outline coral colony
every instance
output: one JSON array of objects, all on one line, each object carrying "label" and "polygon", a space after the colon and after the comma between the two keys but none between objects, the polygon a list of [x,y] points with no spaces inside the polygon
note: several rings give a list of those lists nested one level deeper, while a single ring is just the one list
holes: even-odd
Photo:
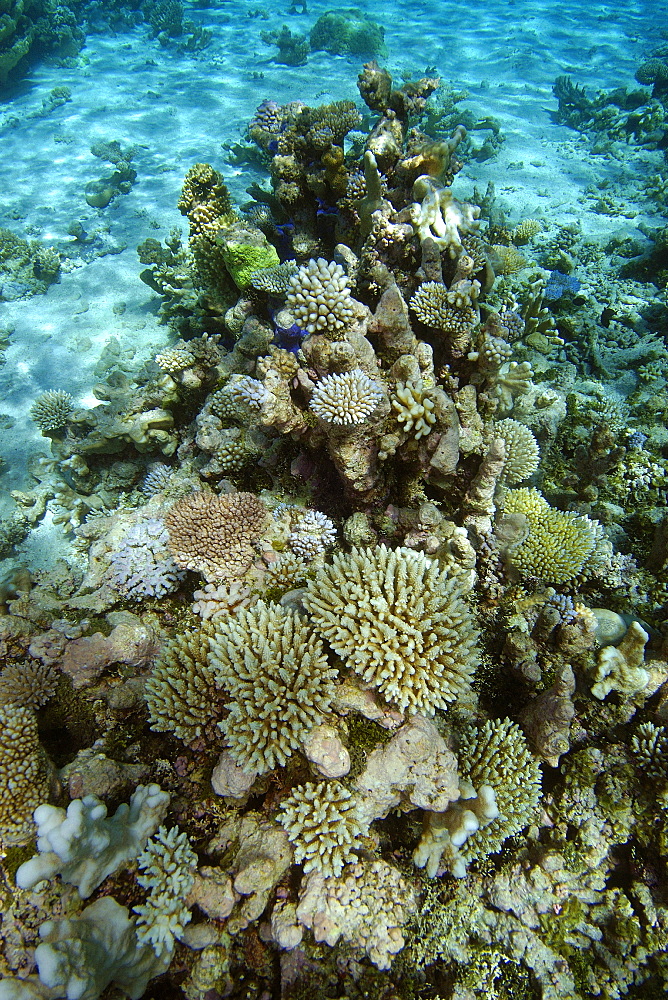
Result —
[{"label": "coral colony", "polygon": [[[189,241],[141,244],[142,278],[158,292],[173,341],[135,379],[130,373],[95,409],[82,409],[57,386],[38,397],[31,412],[55,459],[17,499],[26,534],[48,509],[75,542],[76,559],[40,574],[28,588],[6,583],[5,667],[0,676],[0,840],[3,850],[0,1000],[102,997],[111,983],[125,996],[246,997],[361,996],[569,1000],[663,995],[668,985],[668,649],[662,640],[668,576],[665,437],[666,347],[647,327],[579,325],[572,303],[583,293],[600,316],[606,304],[602,283],[556,269],[526,278],[525,259],[542,228],[529,218],[512,228],[490,219],[489,205],[458,200],[451,188],[469,149],[463,125],[433,139],[426,130],[428,99],[440,82],[429,76],[399,86],[373,61],[357,79],[365,114],[350,100],[322,106],[264,101],[247,133],[268,174],[264,202],[237,208],[219,172],[204,161],[188,169],[178,207],[189,224]],[[627,363],[620,352],[636,359],[638,387],[623,403],[598,379]],[[585,93],[561,81],[561,114],[575,115]],[[275,42],[298,63],[309,47],[281,35]],[[556,261],[567,256],[556,242],[546,253]]]}]

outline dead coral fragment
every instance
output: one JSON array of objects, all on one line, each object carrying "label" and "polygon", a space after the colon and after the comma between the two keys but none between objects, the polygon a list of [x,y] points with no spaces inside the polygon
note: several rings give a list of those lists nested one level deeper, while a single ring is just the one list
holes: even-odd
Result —
[{"label": "dead coral fragment", "polygon": [[382,545],[376,548],[354,549],[348,554],[335,553],[332,564],[322,567],[308,585],[304,603],[317,629],[351,668],[359,674],[367,685],[377,687],[384,697],[402,710],[432,715],[436,708],[444,708],[468,689],[478,658],[476,642],[477,636],[470,610],[464,602],[461,580],[440,570],[438,563],[429,559],[422,553],[403,547],[393,550]]},{"label": "dead coral fragment", "polygon": [[281,805],[281,814],[278,818],[295,849],[295,860],[304,861],[303,868],[305,874],[317,870],[325,876],[340,875],[345,864],[356,859],[353,852],[356,839],[366,831],[358,813],[357,801],[351,792],[338,782],[308,782],[293,789],[292,793]]},{"label": "dead coral fragment", "polygon": [[201,573],[208,583],[243,576],[254,558],[253,543],[260,537],[268,515],[262,503],[251,493],[243,492],[221,495],[199,492],[181,499],[170,509],[165,519],[169,534],[169,543],[172,556],[179,567]]},{"label": "dead coral fragment", "polygon": [[342,426],[351,426],[361,424],[372,414],[382,399],[383,393],[378,385],[360,369],[354,369],[345,373],[326,376],[316,385],[311,398],[310,408],[315,415],[326,422]]},{"label": "dead coral fragment", "polygon": [[284,764],[312,728],[322,722],[334,697],[336,669],[329,666],[321,643],[313,634],[306,621],[295,612],[259,601],[252,610],[241,609],[236,619],[216,620],[216,634],[211,640],[210,662],[219,683],[230,695],[228,717],[218,725],[226,738],[232,756],[242,767],[263,773]]}]

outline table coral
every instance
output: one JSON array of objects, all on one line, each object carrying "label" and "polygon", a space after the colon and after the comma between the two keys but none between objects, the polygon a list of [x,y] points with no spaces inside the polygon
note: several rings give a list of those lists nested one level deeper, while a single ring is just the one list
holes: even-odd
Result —
[{"label": "table coral", "polygon": [[370,686],[376,687],[386,699],[403,710],[433,714],[436,708],[445,708],[468,689],[477,661],[477,632],[459,579],[440,570],[439,565],[422,554],[406,548],[391,550],[383,545],[376,548],[353,549],[350,554],[336,553],[332,563],[319,569],[314,579],[309,582],[304,602],[317,630],[327,639],[337,654]]},{"label": "table coral", "polygon": [[241,766],[263,773],[285,763],[313,727],[321,723],[330,710],[337,670],[329,666],[321,642],[314,635],[305,619],[293,611],[259,601],[251,610],[241,609],[235,618],[215,620],[216,632],[211,641],[210,668],[214,671],[218,685],[229,693],[228,716],[219,723],[232,755]]},{"label": "table coral", "polygon": [[170,509],[165,519],[169,535],[170,548],[175,561],[179,567],[201,573],[208,583],[242,576],[249,567],[254,556],[253,543],[259,538],[266,521],[267,513],[262,503],[251,493],[243,492],[221,495],[199,492],[181,499]]}]

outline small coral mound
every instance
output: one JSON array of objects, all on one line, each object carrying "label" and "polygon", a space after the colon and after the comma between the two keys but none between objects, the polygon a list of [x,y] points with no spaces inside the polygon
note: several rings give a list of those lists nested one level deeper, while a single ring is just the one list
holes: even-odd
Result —
[{"label": "small coral mound", "polygon": [[219,685],[229,693],[229,715],[218,725],[225,735],[232,756],[241,766],[262,773],[284,764],[312,728],[321,723],[329,708],[334,695],[335,668],[329,666],[321,643],[313,634],[306,621],[295,612],[259,601],[252,610],[242,609],[236,618],[216,621],[217,632],[211,640],[210,664]]},{"label": "small coral mound", "polygon": [[115,585],[123,596],[139,601],[147,597],[161,597],[176,590],[185,573],[178,566],[170,554],[168,532],[164,521],[159,518],[147,518],[133,525],[123,537],[118,548],[111,555],[110,568]]},{"label": "small coral mound", "polygon": [[477,316],[473,303],[475,296],[466,294],[457,289],[450,290],[440,282],[428,281],[419,286],[409,305],[419,321],[432,329],[441,329],[451,333],[457,333],[463,328],[475,325]]},{"label": "small coral mound", "polygon": [[287,304],[297,323],[310,334],[323,333],[331,337],[338,337],[352,321],[354,314],[350,295],[348,279],[341,265],[328,262],[322,258],[309,260],[290,280],[290,290],[287,296]]},{"label": "small coral mound", "polygon": [[55,693],[58,682],[58,673],[54,667],[35,660],[30,660],[22,664],[11,664],[4,668],[0,675],[0,705],[6,705],[10,703],[35,710],[48,702]]},{"label": "small coral mound", "polygon": [[365,832],[365,827],[359,816],[357,801],[351,792],[338,782],[308,782],[293,789],[291,795],[282,802],[278,821],[285,829],[289,839],[294,846],[296,861],[303,861],[303,872],[317,871],[325,876],[340,875],[345,864],[355,860],[354,847],[356,839]]},{"label": "small coral mound", "polygon": [[217,724],[223,713],[223,698],[217,688],[215,672],[208,662],[209,640],[214,631],[211,625],[206,625],[199,629],[174,636],[163,649],[146,684],[145,695],[152,729],[161,732],[170,732],[189,745],[201,740],[213,741],[217,733]]},{"label": "small coral mound", "polygon": [[62,429],[68,421],[72,409],[73,397],[68,393],[62,390],[49,390],[37,397],[30,410],[30,417],[43,433]]},{"label": "small coral mound", "polygon": [[199,492],[182,499],[171,508],[165,519],[169,535],[169,544],[174,560],[179,567],[201,573],[209,583],[242,576],[250,566],[254,556],[253,544],[260,536],[266,522],[267,512],[259,499],[250,493],[243,492],[221,495]]},{"label": "small coral mound", "polygon": [[411,434],[417,440],[429,434],[436,420],[436,416],[434,412],[434,402],[428,389],[421,380],[404,383],[398,383],[391,401],[398,423],[402,425],[404,431]]},{"label": "small coral mound", "polygon": [[309,874],[296,913],[298,920],[313,930],[316,940],[334,946],[340,938],[361,949],[380,970],[389,969],[393,958],[403,947],[404,941],[401,929],[417,909],[416,895],[409,882],[403,878],[399,871],[381,859],[369,862],[360,862],[347,865],[340,877],[324,878],[316,873]]},{"label": "small coral mound", "polygon": [[341,426],[352,426],[362,424],[374,411],[383,397],[382,389],[361,369],[354,369],[345,373],[326,376],[316,385],[311,398],[310,409],[319,418],[328,423]]},{"label": "small coral mound", "polygon": [[436,708],[444,708],[468,689],[477,661],[476,631],[458,579],[441,570],[438,564],[419,552],[403,547],[393,550],[382,545],[376,548],[354,549],[348,554],[336,553],[332,563],[319,569],[308,585],[304,603],[318,631],[328,640],[335,651],[368,685],[378,688],[384,697],[402,710],[432,715]]},{"label": "small coral mound", "polygon": [[599,532],[599,524],[585,516],[553,509],[540,493],[535,488],[519,488],[508,492],[504,501],[504,516],[519,515],[525,519],[523,537],[506,551],[507,561],[523,576],[534,576],[548,583],[561,584],[571,581],[584,571],[586,563],[595,551]]},{"label": "small coral mound", "polygon": [[313,510],[306,510],[299,519],[288,537],[288,543],[292,552],[308,562],[321,555],[333,544],[336,538],[336,529],[331,519],[321,512]]},{"label": "small coral mound", "polygon": [[503,439],[505,447],[506,458],[501,478],[502,482],[511,485],[518,483],[532,476],[537,470],[540,459],[540,453],[537,441],[530,429],[512,418],[507,418],[496,423],[494,429],[494,436]]},{"label": "small coral mound", "polygon": [[0,841],[8,846],[25,843],[33,837],[35,830],[32,813],[41,804],[47,802],[49,795],[48,768],[45,754],[39,742],[36,719],[32,710],[12,703],[0,706]]}]

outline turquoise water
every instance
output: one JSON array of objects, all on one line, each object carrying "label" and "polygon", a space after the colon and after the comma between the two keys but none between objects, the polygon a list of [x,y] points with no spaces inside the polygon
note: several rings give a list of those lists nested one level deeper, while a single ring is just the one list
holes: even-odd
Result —
[{"label": "turquoise water", "polygon": [[[266,7],[252,2],[0,3],[0,897],[0,997],[250,997],[565,998],[665,996],[668,934],[668,638],[666,631],[668,552],[668,17],[657,4],[389,3],[339,9],[323,2]],[[98,837],[124,842],[113,860],[99,842],[46,835],[87,794],[114,811],[133,797],[135,828],[96,817]],[[15,873],[37,848],[40,878]],[[81,857],[96,873],[82,890]],[[171,882],[158,860],[174,852]]]}]

